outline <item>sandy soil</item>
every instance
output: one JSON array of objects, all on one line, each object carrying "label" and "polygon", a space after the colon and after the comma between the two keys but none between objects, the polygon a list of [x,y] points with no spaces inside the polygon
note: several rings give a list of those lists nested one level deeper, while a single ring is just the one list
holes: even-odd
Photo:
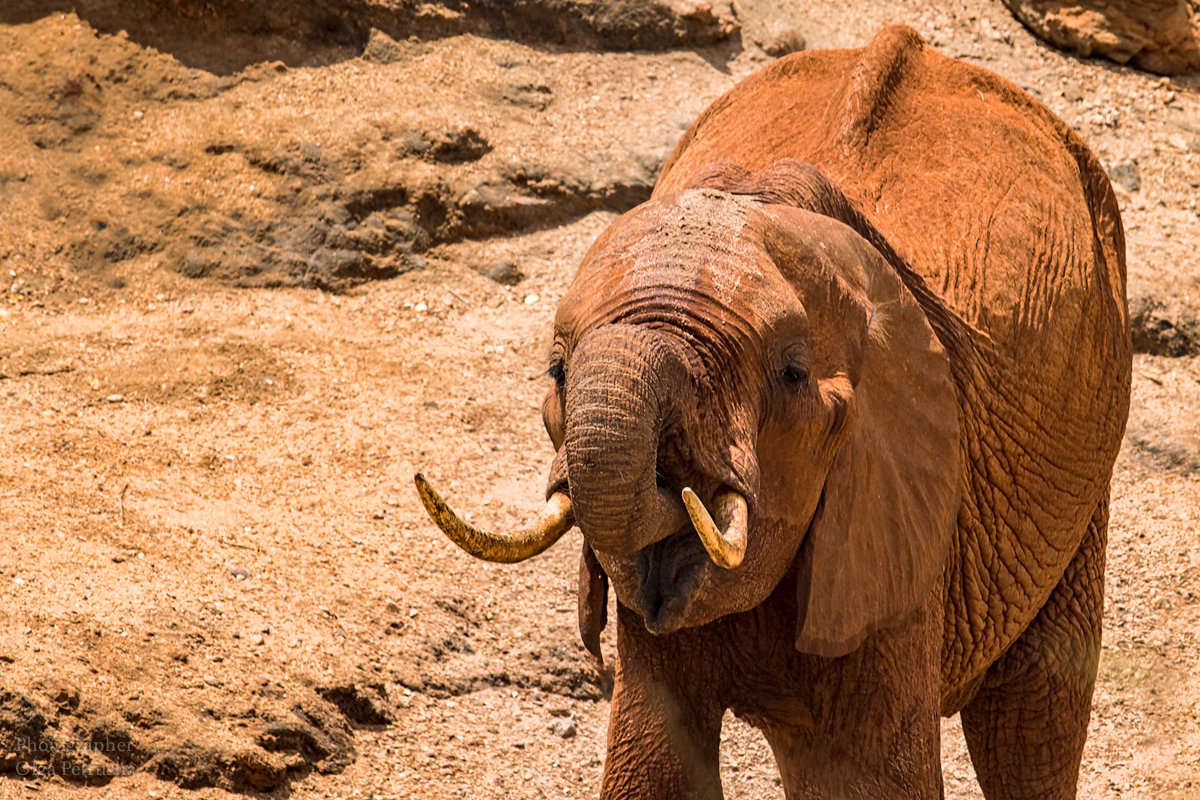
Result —
[{"label": "sandy soil", "polygon": [[[1129,237],[1130,294],[1143,312],[1130,427],[1115,471],[1104,649],[1080,796],[1200,799],[1200,357],[1195,322],[1200,301],[1200,78],[1164,79],[1047,50],[994,3],[873,0],[852,16],[825,2],[765,13],[740,3],[746,36],[701,49],[608,53],[463,35],[411,42],[376,34],[360,47],[277,49],[265,64],[239,54],[199,65],[192,50],[163,50],[70,13],[0,15],[0,274],[7,287],[0,310],[0,798],[229,798],[239,794],[324,798],[594,796],[602,764],[609,678],[577,643],[574,592],[579,533],[531,562],[506,568],[471,561],[431,529],[410,486],[420,468],[487,526],[514,525],[541,493],[551,453],[539,420],[550,318],[582,253],[618,212],[647,195],[660,161],[694,114],[767,57],[749,35],[757,24],[801,32],[810,47],[859,45],[884,21],[909,22],[942,51],[997,70],[1030,90],[1084,134],[1114,175]],[[721,750],[727,797],[782,797],[762,737],[730,717]],[[945,722],[946,797],[979,798],[956,719]]]}]

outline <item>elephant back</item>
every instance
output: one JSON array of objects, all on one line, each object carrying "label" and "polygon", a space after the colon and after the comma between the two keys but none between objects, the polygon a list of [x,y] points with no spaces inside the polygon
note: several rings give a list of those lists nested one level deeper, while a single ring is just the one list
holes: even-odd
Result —
[{"label": "elephant back", "polygon": [[1109,340],[1126,329],[1124,237],[1115,198],[1105,173],[1079,136],[1030,95],[993,73],[937,54],[909,27],[885,27],[865,49],[798,52],[751,76],[709,107],[679,142],[655,188],[655,197],[685,188],[696,174],[715,161],[728,161],[758,173],[783,157],[808,161],[829,176],[955,313],[1011,354],[1040,352],[1064,369],[1072,354],[1056,343],[1085,334],[1088,342]]}]

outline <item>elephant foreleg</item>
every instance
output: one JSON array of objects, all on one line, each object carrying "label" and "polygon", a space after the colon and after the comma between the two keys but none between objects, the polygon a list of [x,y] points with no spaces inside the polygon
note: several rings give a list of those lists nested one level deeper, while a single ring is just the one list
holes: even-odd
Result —
[{"label": "elephant foreleg", "polygon": [[1000,660],[989,669],[978,693],[961,711],[961,721],[973,764],[987,800],[1068,800],[1075,797],[1082,750],[1086,736],[1100,649],[1108,504],[1106,499],[1099,504],[1080,547],[1043,609]]},{"label": "elephant foreleg", "polygon": [[611,706],[607,754],[601,792],[601,800],[719,800],[723,797],[719,773],[719,736],[723,711],[697,662],[689,663],[682,652],[665,661],[662,656],[673,648],[642,647],[647,635],[636,616],[621,608],[618,617],[618,646],[620,653]]},{"label": "elephant foreleg", "polygon": [[855,652],[834,660],[803,655],[791,683],[804,689],[803,714],[778,704],[773,708],[748,708],[753,722],[761,728],[774,753],[787,800],[936,800],[944,795],[940,764],[940,736],[938,664],[942,616],[940,597],[932,596],[904,624],[875,633]]}]

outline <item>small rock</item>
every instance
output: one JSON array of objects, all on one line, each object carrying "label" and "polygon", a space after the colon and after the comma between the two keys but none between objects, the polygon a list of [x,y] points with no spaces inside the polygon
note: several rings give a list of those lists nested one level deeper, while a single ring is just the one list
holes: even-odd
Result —
[{"label": "small rock", "polygon": [[806,47],[806,40],[804,36],[798,29],[790,27],[780,27],[768,30],[758,39],[758,43],[766,54],[776,57],[781,57],[796,52],[803,51]]},{"label": "small rock", "polygon": [[444,131],[433,135],[425,152],[436,161],[447,163],[460,163],[478,160],[491,151],[493,147],[476,128],[468,126],[457,130]]},{"label": "small rock", "polygon": [[319,250],[311,260],[314,268],[321,274],[343,277],[347,277],[362,274],[363,270],[363,258],[360,251],[348,249]]},{"label": "small rock", "polygon": [[1179,150],[1185,150],[1189,149],[1189,142],[1182,134],[1172,134],[1168,136],[1168,143],[1173,147]]},{"label": "small rock", "polygon": [[208,252],[202,251],[200,252],[190,252],[185,255],[177,268],[180,273],[186,277],[193,278],[198,278],[206,276],[218,265]]},{"label": "small rock", "polygon": [[257,748],[249,748],[238,753],[234,759],[234,774],[239,781],[257,792],[269,792],[281,785],[285,778],[288,768],[285,759],[279,754],[269,753]]},{"label": "small rock", "polygon": [[251,573],[244,568],[238,567],[232,567],[230,571],[232,577],[236,579],[243,580],[249,579],[251,577]]},{"label": "small rock", "polygon": [[1200,353],[1200,323],[1190,309],[1154,296],[1136,296],[1130,298],[1129,303],[1133,350],[1137,353],[1174,357],[1185,357]]},{"label": "small rock", "polygon": [[1109,170],[1109,176],[1112,181],[1124,187],[1131,192],[1139,191],[1140,187],[1140,170],[1136,162],[1130,161],[1113,165]]},{"label": "small rock", "polygon": [[510,286],[515,286],[525,279],[525,274],[517,267],[513,264],[507,261],[499,261],[492,267],[484,271],[484,275],[491,280],[503,285]]},{"label": "small rock", "polygon": [[502,88],[500,94],[500,99],[513,105],[538,111],[543,111],[553,102],[553,91],[548,85],[536,79],[525,82],[514,82]]},{"label": "small rock", "polygon": [[404,49],[393,39],[378,29],[372,28],[369,33],[367,44],[363,51],[362,56],[365,60],[380,64],[388,64],[397,62],[404,58]]},{"label": "small rock", "polygon": [[190,159],[185,154],[178,150],[173,149],[162,153],[152,159],[171,167],[179,170],[186,169],[190,164]]},{"label": "small rock", "polygon": [[567,717],[565,718],[556,718],[549,724],[548,728],[553,734],[564,739],[571,739],[577,734],[577,724],[574,717]]}]

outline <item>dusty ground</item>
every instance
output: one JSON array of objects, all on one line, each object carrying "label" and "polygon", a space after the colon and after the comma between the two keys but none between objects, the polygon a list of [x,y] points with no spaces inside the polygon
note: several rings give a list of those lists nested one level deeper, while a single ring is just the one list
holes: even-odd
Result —
[{"label": "dusty ground", "polygon": [[[678,44],[634,53],[464,35],[408,40],[393,31],[325,46],[274,38],[258,63],[253,36],[193,40],[113,31],[103,15],[0,11],[0,276],[6,285],[0,318],[0,798],[230,797],[269,788],[275,797],[592,797],[604,754],[607,676],[587,659],[574,630],[575,538],[524,564],[506,568],[470,561],[430,528],[411,489],[411,473],[422,468],[487,525],[514,524],[540,495],[551,453],[539,420],[550,316],[585,248],[618,212],[647,196],[661,159],[696,112],[768,57],[756,44],[806,38],[809,47],[860,45],[884,21],[909,22],[944,52],[993,68],[1026,87],[1081,131],[1111,170],[1125,217],[1140,350],[1130,427],[1115,475],[1105,640],[1081,797],[1200,798],[1200,414],[1200,211],[1200,78],[1164,79],[1055,53],[1032,38],[997,4],[871,0],[850,16],[832,2],[770,12],[740,3],[742,29],[698,50]],[[781,797],[769,754],[759,735],[731,720],[721,754],[728,797]],[[979,797],[955,719],[944,725],[947,797]],[[23,758],[43,774],[21,778]]]}]

